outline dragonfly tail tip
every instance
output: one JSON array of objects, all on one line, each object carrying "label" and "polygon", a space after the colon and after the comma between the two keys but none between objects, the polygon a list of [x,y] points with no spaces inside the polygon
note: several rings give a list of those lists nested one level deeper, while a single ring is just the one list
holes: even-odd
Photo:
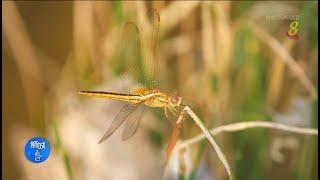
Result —
[{"label": "dragonfly tail tip", "polygon": [[98,142],[98,144],[101,144],[103,141],[103,139],[100,139]]}]

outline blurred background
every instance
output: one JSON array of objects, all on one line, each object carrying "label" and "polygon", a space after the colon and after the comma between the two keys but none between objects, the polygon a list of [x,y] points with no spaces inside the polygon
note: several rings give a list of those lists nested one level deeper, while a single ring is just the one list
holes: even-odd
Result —
[{"label": "blurred background", "polygon": [[[141,72],[135,75],[128,74],[130,67],[120,59],[121,51],[120,45],[122,29],[126,21],[134,21],[142,31],[147,9],[156,8],[160,14],[159,62],[158,67],[162,88],[171,92],[178,91],[186,102],[210,129],[225,124],[248,121],[270,121],[299,127],[318,128],[317,94],[318,84],[318,10],[317,1],[265,2],[238,1],[234,2],[224,1],[147,1],[2,1],[2,98],[2,166],[2,179],[164,179],[228,179],[227,175],[215,152],[207,141],[202,141],[188,148],[189,165],[180,162],[180,166],[169,166],[165,173],[165,149],[175,121],[165,119],[162,110],[151,110],[146,113],[136,135],[126,142],[121,141],[121,133],[117,132],[103,144],[96,144],[123,104],[108,100],[79,97],[77,93],[81,90],[105,90],[120,91],[123,86],[130,88],[137,85],[140,77],[147,76]],[[274,130],[257,128],[231,133],[224,133],[214,137],[226,156],[236,179],[305,179],[318,179],[318,150],[317,137],[300,135]],[[42,164],[32,164],[25,159],[23,151],[26,142],[33,136],[42,136],[48,139],[52,147],[49,159]],[[202,132],[190,119],[184,123],[180,140],[183,141]],[[286,34],[294,20],[298,20],[298,39],[289,38]],[[148,62],[147,58],[141,58],[144,62]]]}]

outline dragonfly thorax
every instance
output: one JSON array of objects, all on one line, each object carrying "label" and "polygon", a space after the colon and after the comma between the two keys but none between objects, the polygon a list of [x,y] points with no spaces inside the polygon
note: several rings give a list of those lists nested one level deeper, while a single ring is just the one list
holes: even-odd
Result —
[{"label": "dragonfly thorax", "polygon": [[143,96],[141,97],[146,97],[146,99],[144,102],[145,105],[152,107],[160,107],[160,108],[164,107],[168,107],[168,106],[172,107],[176,107],[180,105],[181,101],[182,98],[177,95],[178,94],[169,95],[165,93],[160,92],[158,89],[151,89],[144,87],[141,87],[134,89],[133,94]]},{"label": "dragonfly thorax", "polygon": [[139,88],[135,88],[133,91],[133,94],[138,95],[144,96],[147,95],[158,92],[160,92],[156,89],[150,89],[146,87],[137,87]]}]

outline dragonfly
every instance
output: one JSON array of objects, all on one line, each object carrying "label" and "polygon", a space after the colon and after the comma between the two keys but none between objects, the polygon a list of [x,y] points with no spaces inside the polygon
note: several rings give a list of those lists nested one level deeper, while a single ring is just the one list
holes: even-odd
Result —
[{"label": "dragonfly", "polygon": [[[152,81],[151,85],[146,85],[134,89],[129,94],[123,93],[100,91],[79,91],[80,95],[107,99],[121,101],[126,103],[118,113],[105,133],[98,143],[101,143],[107,139],[125,122],[125,126],[122,132],[122,140],[126,140],[134,135],[138,128],[143,115],[147,107],[154,108],[163,108],[166,117],[168,118],[168,111],[176,115],[178,111],[177,109],[181,104],[182,98],[176,93],[169,94],[160,91],[157,80],[158,78],[157,73],[158,63],[157,42],[159,38],[159,31],[160,17],[158,11],[153,8],[148,14],[151,21],[150,25],[151,29],[149,34],[150,38],[149,37],[150,42],[148,52],[150,54],[149,61],[152,66]],[[140,47],[140,33],[138,27],[132,22],[127,22],[125,25],[122,37],[122,41],[126,46],[128,52],[126,55],[130,61],[134,64],[138,63],[139,45]],[[128,39],[131,39],[131,42],[124,42]]]}]

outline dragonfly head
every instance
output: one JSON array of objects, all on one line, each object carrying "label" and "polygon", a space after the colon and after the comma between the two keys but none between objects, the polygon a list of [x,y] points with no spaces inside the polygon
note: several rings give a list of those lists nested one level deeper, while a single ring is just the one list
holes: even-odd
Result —
[{"label": "dragonfly head", "polygon": [[169,101],[170,106],[171,106],[175,107],[180,106],[182,99],[183,98],[179,96],[177,92],[174,93],[170,96]]}]

